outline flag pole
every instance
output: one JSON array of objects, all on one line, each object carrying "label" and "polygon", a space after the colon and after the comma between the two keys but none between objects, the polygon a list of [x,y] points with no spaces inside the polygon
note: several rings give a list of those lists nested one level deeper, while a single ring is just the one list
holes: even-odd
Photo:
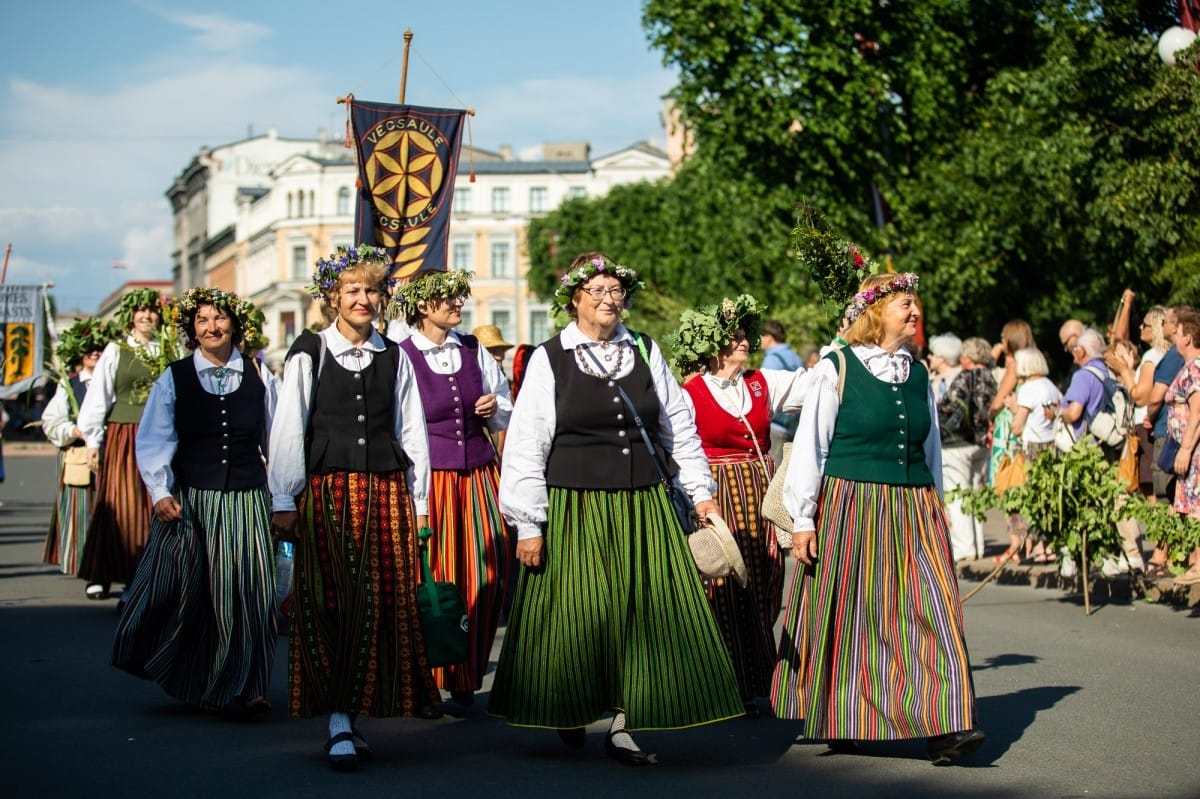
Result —
[{"label": "flag pole", "polygon": [[4,283],[6,279],[7,269],[12,248],[12,244],[10,241],[6,247],[3,262],[3,267],[1,272],[0,270],[0,284]]},{"label": "flag pole", "polygon": [[405,101],[408,64],[410,47],[413,36],[412,28],[407,28],[403,34],[404,44],[401,79],[399,91],[399,104],[404,105]]}]

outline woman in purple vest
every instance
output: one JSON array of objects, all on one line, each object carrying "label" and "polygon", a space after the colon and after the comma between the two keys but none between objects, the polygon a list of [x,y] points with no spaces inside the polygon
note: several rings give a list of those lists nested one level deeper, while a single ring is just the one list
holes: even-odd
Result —
[{"label": "woman in purple vest", "polygon": [[941,499],[941,456],[936,407],[925,368],[902,346],[916,334],[921,309],[916,296],[916,274],[881,274],[866,279],[846,310],[852,324],[845,337],[849,345],[826,356],[813,370],[813,382],[802,411],[784,489],[784,503],[794,520],[793,553],[799,563],[787,603],[771,701],[779,718],[804,718],[806,739],[826,740],[834,752],[853,752],[857,741],[926,738],[928,755],[938,766],[978,748],[985,736],[974,728],[976,709],[945,511]]},{"label": "woman in purple vest", "polygon": [[[522,393],[512,416],[501,474],[501,510],[517,531],[516,556],[522,567],[488,708],[514,725],[555,729],[567,747],[578,749],[585,745],[585,726],[612,711],[605,751],[623,765],[642,766],[655,762],[655,756],[641,750],[630,733],[639,729],[679,729],[739,716],[745,712],[727,653],[710,610],[690,550],[654,461],[671,461],[699,516],[719,512],[713,497],[715,487],[689,408],[656,343],[624,328],[620,319],[631,295],[642,286],[636,272],[595,251],[575,258],[556,295],[557,306],[574,319],[560,334],[541,345],[530,358]],[[636,421],[643,424],[657,455],[652,457]]]},{"label": "woman in purple vest", "polygon": [[255,714],[269,710],[266,697],[276,644],[275,587],[264,452],[275,397],[267,390],[253,360],[241,356],[236,346],[251,328],[250,307],[233,294],[214,288],[195,288],[185,293],[178,303],[178,326],[193,354],[172,363],[151,387],[136,439],[137,464],[152,501],[154,518],[147,546],[129,590],[115,637],[111,664],[135,675],[157,681],[170,695],[189,704],[210,709],[232,708]]},{"label": "woman in purple vest", "polygon": [[412,363],[424,408],[430,447],[431,482],[429,494],[429,523],[435,535],[430,545],[431,570],[436,580],[456,583],[466,601],[470,636],[467,662],[435,669],[435,680],[460,706],[472,705],[475,691],[481,690],[495,637],[513,557],[512,545],[497,503],[499,471],[492,437],[506,427],[511,411],[507,381],[496,361],[476,337],[454,331],[462,321],[461,309],[470,292],[469,272],[453,271],[420,275],[396,291],[392,313],[402,313],[413,333],[400,344]]},{"label": "woman in purple vest", "polygon": [[333,321],[318,334],[304,333],[295,340],[287,357],[277,410],[271,431],[269,477],[273,507],[272,526],[284,541],[296,541],[291,623],[290,710],[292,717],[329,716],[328,762],[336,771],[354,770],[369,750],[355,723],[357,715],[437,717],[440,697],[427,662],[415,591],[419,580],[417,531],[428,524],[429,453],[423,409],[409,358],[374,328],[390,287],[386,252],[364,245],[339,250],[318,262],[309,291],[334,310]]}]

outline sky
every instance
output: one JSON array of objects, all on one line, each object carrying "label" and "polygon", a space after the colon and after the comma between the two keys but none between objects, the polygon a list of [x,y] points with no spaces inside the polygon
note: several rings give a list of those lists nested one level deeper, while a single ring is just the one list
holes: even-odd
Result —
[{"label": "sky", "polygon": [[344,134],[345,112],[334,100],[350,91],[361,100],[397,102],[405,28],[413,29],[405,100],[410,104],[476,109],[471,125],[475,146],[495,151],[507,143],[521,158],[549,141],[588,141],[594,155],[604,155],[641,140],[665,142],[658,112],[674,80],[642,30],[640,0],[445,0],[441,2],[273,0],[0,0],[0,246],[13,245],[4,280],[10,284],[52,283],[58,309],[94,313],[102,299],[130,279],[171,279],[172,219],[165,192],[198,151],[276,130],[282,138],[315,138],[322,127],[335,137]]}]

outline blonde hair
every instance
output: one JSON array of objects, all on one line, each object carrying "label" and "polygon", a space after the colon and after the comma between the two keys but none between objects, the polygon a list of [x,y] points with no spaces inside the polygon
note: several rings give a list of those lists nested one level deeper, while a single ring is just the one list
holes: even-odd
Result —
[{"label": "blonde hair", "polygon": [[348,283],[358,282],[379,288],[385,297],[389,294],[386,284],[388,273],[388,267],[383,263],[375,261],[363,261],[346,268],[340,274],[337,284],[326,296],[326,302],[332,306],[336,305],[342,286]]},{"label": "blonde hair", "polygon": [[1033,347],[1017,349],[1013,356],[1018,378],[1042,377],[1048,376],[1049,369],[1046,359],[1041,351]]},{"label": "blonde hair", "polygon": [[[844,336],[849,346],[862,344],[875,345],[882,343],[884,336],[884,325],[883,321],[886,308],[890,303],[890,298],[886,301],[880,300],[867,305],[851,325]],[[889,284],[897,275],[884,273],[869,277],[863,281],[859,288],[859,292]],[[900,297],[902,293],[911,293],[920,312],[921,304],[915,292],[899,292],[895,295]]]}]

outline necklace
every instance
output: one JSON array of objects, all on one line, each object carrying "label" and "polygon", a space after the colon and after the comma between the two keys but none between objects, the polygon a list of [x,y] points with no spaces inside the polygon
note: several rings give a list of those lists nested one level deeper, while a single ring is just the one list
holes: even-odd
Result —
[{"label": "necklace", "polygon": [[225,380],[230,371],[227,367],[222,366],[214,368],[213,375],[217,385],[217,395],[225,395]]},{"label": "necklace", "polygon": [[[580,345],[575,348],[576,360],[583,372],[591,376],[606,379],[611,379],[619,372],[623,363],[626,347],[620,342],[614,345],[616,361],[612,368],[605,373],[600,371],[600,363],[587,345]],[[594,370],[588,362],[589,357],[597,366]],[[601,350],[611,343],[606,341],[601,344]],[[611,361],[611,356],[606,356],[605,361]],[[585,348],[588,351],[585,358]]]}]

